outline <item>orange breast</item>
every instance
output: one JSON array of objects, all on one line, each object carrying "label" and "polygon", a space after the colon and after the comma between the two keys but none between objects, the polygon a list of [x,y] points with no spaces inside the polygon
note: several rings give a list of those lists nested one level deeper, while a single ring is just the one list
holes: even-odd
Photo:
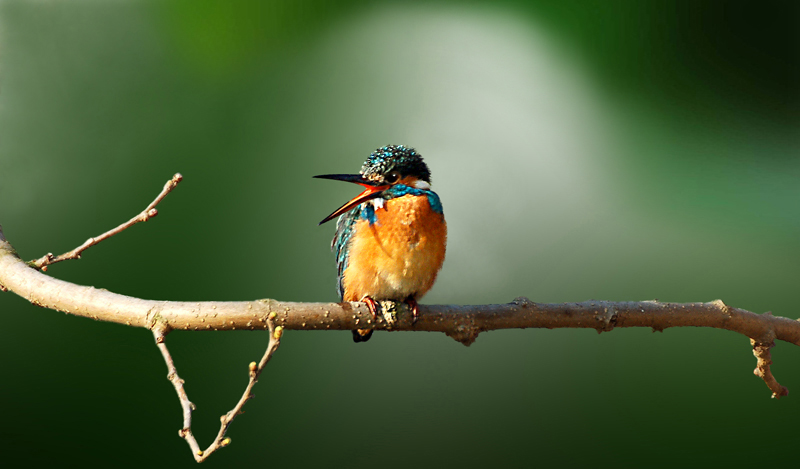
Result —
[{"label": "orange breast", "polygon": [[348,265],[343,275],[344,301],[359,301],[366,295],[378,300],[389,299],[401,301],[410,296],[420,298],[431,288],[444,261],[446,241],[446,225],[443,215],[432,210],[426,196],[407,195],[385,201],[384,207],[375,211],[377,221],[372,224],[362,218],[357,221],[348,252]]}]

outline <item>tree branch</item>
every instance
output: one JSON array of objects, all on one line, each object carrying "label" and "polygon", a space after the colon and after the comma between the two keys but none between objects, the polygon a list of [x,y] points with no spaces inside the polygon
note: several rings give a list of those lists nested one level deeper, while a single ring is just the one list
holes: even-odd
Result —
[{"label": "tree branch", "polygon": [[[775,399],[787,395],[789,391],[777,382],[769,369],[772,363],[770,350],[778,339],[800,346],[800,322],[766,313],[761,315],[726,305],[720,300],[704,303],[665,303],[654,301],[632,302],[589,301],[578,303],[542,304],[520,297],[507,304],[419,306],[419,318],[415,323],[405,304],[388,301],[381,302],[382,314],[374,318],[366,304],[357,302],[331,303],[309,303],[281,302],[269,299],[233,302],[189,302],[145,300],[59,280],[43,274],[47,265],[69,259],[78,259],[84,250],[142,221],[146,221],[157,214],[155,207],[183,178],[177,173],[145,210],[125,223],[60,256],[49,254],[29,263],[22,261],[6,238],[0,225],[0,291],[12,291],[36,305],[74,315],[150,329],[168,368],[168,378],[176,390],[183,412],[183,425],[179,433],[187,441],[197,461],[201,462],[218,449],[231,443],[225,435],[230,425],[252,395],[252,389],[265,366],[279,345],[283,330],[346,330],[369,328],[380,330],[442,332],[465,345],[473,343],[481,332],[502,329],[533,328],[592,328],[600,333],[623,327],[647,327],[659,332],[671,327],[709,327],[734,331],[750,338],[757,364],[754,373],[765,381]],[[175,329],[188,330],[270,330],[269,344],[260,362],[249,364],[249,382],[242,396],[233,409],[221,417],[220,431],[207,450],[201,450],[191,431],[193,405],[189,399],[165,341],[166,334]]]},{"label": "tree branch", "polygon": [[217,436],[207,449],[201,450],[198,443],[191,430],[192,420],[192,411],[197,408],[189,399],[184,387],[184,381],[178,376],[176,367],[165,342],[166,336],[165,328],[157,326],[152,330],[156,344],[162,354],[168,369],[168,380],[173,384],[179,399],[183,413],[183,425],[178,434],[187,441],[194,457],[197,462],[202,462],[217,450],[230,444],[231,439],[224,436],[233,421],[242,411],[244,404],[253,397],[252,390],[264,368],[280,344],[280,339],[282,335],[282,328],[274,325],[273,320],[275,316],[274,312],[267,320],[267,325],[270,332],[268,346],[259,363],[253,362],[249,363],[249,381],[242,396],[232,410],[220,417],[221,424]]},{"label": "tree branch", "polygon": [[[0,284],[36,305],[78,316],[151,329],[162,327],[165,333],[171,330],[266,330],[271,312],[275,314],[275,324],[289,330],[349,330],[368,327],[380,330],[442,332],[468,346],[482,332],[501,329],[534,328],[588,328],[603,332],[625,327],[647,327],[660,332],[671,327],[710,327],[738,332],[762,344],[770,344],[779,339],[800,346],[800,321],[767,314],[758,314],[726,305],[720,300],[704,303],[666,303],[654,301],[632,302],[589,301],[577,303],[545,304],[535,303],[522,296],[507,304],[475,305],[419,305],[419,320],[413,324],[404,304],[397,305],[401,310],[393,314],[387,313],[374,320],[366,305],[358,302],[330,303],[310,303],[282,302],[270,299],[229,302],[208,301],[196,302],[147,300],[118,294],[89,286],[83,286],[52,278],[32,268],[19,258],[5,238],[0,227]],[[772,375],[766,371],[762,377],[768,385]],[[770,385],[776,398],[785,395]]]},{"label": "tree branch", "polygon": [[778,399],[783,396],[788,395],[788,389],[778,383],[772,374],[770,368],[772,362],[770,350],[775,345],[774,342],[764,343],[751,338],[750,340],[753,347],[753,353],[757,360],[757,366],[754,370],[754,374],[764,380],[767,385],[773,392],[772,397]]},{"label": "tree branch", "polygon": [[173,190],[182,179],[181,173],[176,173],[171,180],[167,182],[159,195],[143,211],[126,222],[96,237],[90,238],[77,248],[58,256],[48,253],[40,258],[29,262],[30,266],[41,270],[46,271],[48,265],[72,259],[80,259],[82,253],[88,248],[99,243],[104,240],[109,238],[140,222],[146,222],[151,218],[157,216],[158,212],[155,207]]}]

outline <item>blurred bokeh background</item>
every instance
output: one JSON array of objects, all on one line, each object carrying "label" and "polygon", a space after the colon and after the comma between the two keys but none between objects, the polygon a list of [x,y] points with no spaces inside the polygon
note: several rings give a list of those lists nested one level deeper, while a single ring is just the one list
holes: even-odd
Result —
[{"label": "blurred bokeh background", "polygon": [[[524,294],[535,301],[627,300],[706,301],[720,298],[732,306],[796,318],[800,271],[800,43],[797,1],[600,1],[344,2],[180,1],[0,1],[0,224],[23,258],[63,252],[127,219],[147,205],[175,171],[186,179],[160,206],[160,216],[88,251],[82,260],[52,266],[49,276],[150,299],[335,301],[335,265],[328,246],[334,227],[316,223],[355,193],[348,185],[310,179],[313,174],[357,171],[372,149],[392,142],[414,146],[427,160],[450,227],[448,255],[437,284],[422,303],[500,303]],[[796,463],[797,418],[800,413],[800,349],[778,342],[773,370],[792,394],[777,402],[752,371],[755,364],[747,337],[711,329],[671,329],[659,334],[648,330],[533,330],[488,332],[468,349],[438,333],[377,333],[367,345],[352,344],[349,332],[289,332],[231,433],[233,444],[205,463],[213,467],[270,466],[434,467],[561,466],[707,466]],[[182,415],[149,331],[65,316],[8,293],[0,295],[1,448],[6,462],[129,467],[195,465],[178,433]],[[246,366],[262,354],[267,338],[261,332],[177,333],[168,338],[191,399],[197,404],[194,432],[205,447],[246,384]]]}]

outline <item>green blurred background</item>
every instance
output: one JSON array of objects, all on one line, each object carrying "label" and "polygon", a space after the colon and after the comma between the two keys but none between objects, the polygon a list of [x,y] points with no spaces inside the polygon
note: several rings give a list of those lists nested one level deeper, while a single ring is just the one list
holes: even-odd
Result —
[{"label": "green blurred background", "polygon": [[[607,300],[724,301],[737,307],[796,318],[800,257],[800,123],[798,3],[717,1],[341,2],[85,1],[4,1],[0,3],[0,223],[23,259],[64,252],[140,212],[175,171],[186,179],[162,204],[159,217],[89,250],[83,259],[51,267],[49,276],[150,299],[335,301],[335,267],[329,244],[334,226],[315,224],[356,192],[346,185],[311,179],[314,174],[356,171],[373,148],[393,142],[415,146],[427,159],[450,229],[447,261],[425,303],[500,303],[524,295],[540,302]],[[746,336],[712,329],[672,329],[659,334],[648,330],[531,330],[487,332],[468,349],[440,334],[377,333],[367,345],[352,344],[349,332],[289,332],[242,416],[231,428],[232,446],[211,457],[206,465],[401,467],[590,466],[709,466],[795,463],[800,394],[800,348],[781,342],[773,351],[776,377],[793,392],[778,402],[752,373],[755,363]],[[85,320],[37,308],[9,292],[0,296],[2,451],[7,462],[131,467],[196,464],[177,434],[182,415],[149,331]],[[197,404],[194,431],[205,448],[246,383],[246,365],[262,354],[267,339],[262,332],[177,333],[168,339],[191,398]]]}]

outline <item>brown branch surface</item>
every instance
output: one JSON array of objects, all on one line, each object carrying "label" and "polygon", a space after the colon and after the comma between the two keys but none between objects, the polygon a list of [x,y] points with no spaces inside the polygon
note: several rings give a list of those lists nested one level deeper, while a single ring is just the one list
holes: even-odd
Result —
[{"label": "brown branch surface", "polygon": [[40,258],[29,262],[32,267],[46,271],[48,265],[72,259],[80,259],[82,253],[87,249],[111,237],[140,222],[145,222],[159,214],[155,207],[173,190],[182,179],[181,173],[176,173],[165,185],[159,194],[143,211],[126,222],[98,236],[87,239],[83,244],[72,250],[58,256],[48,253]]},{"label": "brown branch surface", "polygon": [[[56,257],[50,253],[37,260],[26,263],[20,259],[0,228],[0,291],[12,291],[36,305],[74,315],[150,329],[168,368],[168,378],[175,389],[182,407],[183,423],[179,435],[187,441],[197,462],[201,462],[231,441],[225,435],[232,422],[252,395],[252,389],[261,373],[279,345],[283,329],[306,330],[347,330],[368,328],[385,330],[442,332],[465,345],[470,345],[481,332],[500,329],[533,328],[589,328],[604,332],[620,327],[648,327],[656,331],[682,326],[709,327],[734,331],[750,337],[757,363],[754,373],[765,381],[775,399],[787,395],[789,391],[777,382],[769,368],[772,363],[770,351],[777,339],[800,345],[800,322],[766,313],[762,315],[727,306],[720,300],[704,303],[623,302],[591,301],[578,303],[540,304],[520,297],[507,304],[457,306],[453,305],[419,306],[419,317],[415,322],[406,306],[381,301],[382,314],[374,317],[365,303],[304,303],[282,302],[269,299],[237,302],[183,302],[146,300],[58,280],[41,273],[48,265],[68,259],[78,259],[84,250],[138,223],[158,215],[155,207],[183,178],[177,173],[145,210],[128,221],[66,253]],[[249,364],[249,382],[242,396],[232,410],[222,416],[218,434],[207,450],[201,450],[191,430],[193,405],[189,399],[165,341],[167,333],[175,329],[192,330],[270,330],[269,343],[261,362]]]},{"label": "brown branch surface", "polygon": [[[738,332],[760,343],[769,344],[779,339],[800,346],[800,321],[768,314],[759,314],[726,305],[720,300],[705,303],[625,302],[591,301],[576,303],[540,304],[521,297],[505,304],[475,305],[419,305],[419,320],[414,325],[403,304],[394,321],[380,315],[374,321],[367,305],[356,302],[334,303],[307,303],[283,302],[270,299],[232,302],[203,301],[199,302],[146,300],[122,295],[89,286],[82,286],[53,278],[32,268],[18,257],[0,230],[0,285],[39,306],[78,316],[151,329],[162,328],[164,333],[174,330],[268,330],[268,319],[273,312],[276,326],[291,330],[349,330],[368,327],[378,330],[442,332],[468,346],[482,332],[501,329],[536,328],[589,328],[602,332],[625,327],[645,327],[660,331],[673,327],[710,327]],[[776,398],[783,395],[770,385]],[[768,380],[772,375],[766,371],[761,378]]]}]

